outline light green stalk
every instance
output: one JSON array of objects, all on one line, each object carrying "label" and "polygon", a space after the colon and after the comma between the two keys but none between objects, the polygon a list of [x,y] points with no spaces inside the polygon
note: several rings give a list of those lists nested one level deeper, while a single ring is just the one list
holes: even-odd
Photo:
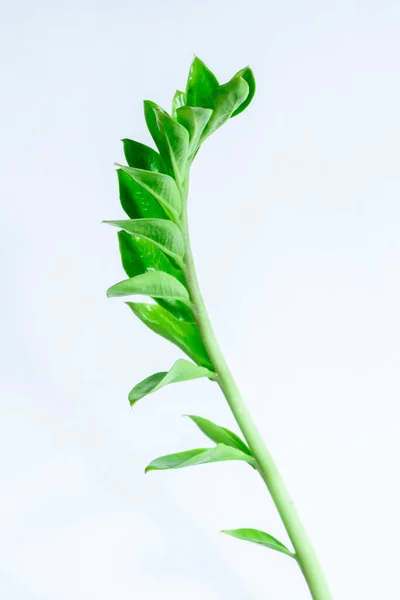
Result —
[{"label": "light green stalk", "polygon": [[226,362],[215,336],[199,286],[192,253],[188,226],[187,209],[188,180],[183,191],[183,205],[182,226],[186,249],[185,264],[184,270],[193,307],[193,312],[205,346],[214,368],[219,385],[242,433],[257,462],[257,468],[268,489],[295,550],[295,556],[314,600],[333,600],[325,577],[317,557],[292,501],[285,484],[269,451],[261,435],[252,418]]}]

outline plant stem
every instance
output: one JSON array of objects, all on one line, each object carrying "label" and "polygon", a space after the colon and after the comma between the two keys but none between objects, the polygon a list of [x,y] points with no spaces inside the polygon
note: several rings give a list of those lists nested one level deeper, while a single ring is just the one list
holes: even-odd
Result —
[{"label": "plant stem", "polygon": [[185,265],[185,274],[189,292],[193,306],[193,312],[205,346],[217,376],[217,380],[231,410],[244,437],[257,462],[258,470],[268,489],[295,550],[296,558],[314,600],[332,600],[332,596],[317,557],[274,461],[266,445],[249,412],[226,362],[217,341],[200,291],[191,249],[188,225],[186,201],[185,197],[184,204],[184,213],[182,217],[182,225],[186,248]]}]

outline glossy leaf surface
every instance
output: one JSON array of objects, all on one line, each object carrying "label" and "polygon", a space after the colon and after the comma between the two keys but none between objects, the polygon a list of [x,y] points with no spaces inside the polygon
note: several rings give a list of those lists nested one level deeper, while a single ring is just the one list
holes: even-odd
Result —
[{"label": "glossy leaf surface", "polygon": [[130,167],[146,170],[157,172],[165,172],[165,166],[159,153],[158,153],[152,148],[139,142],[129,139],[123,139],[124,154],[127,162]]},{"label": "glossy leaf surface", "polygon": [[187,415],[199,428],[208,438],[218,444],[224,444],[242,451],[252,457],[252,453],[245,443],[234,433],[229,430],[201,417],[192,415]]},{"label": "glossy leaf surface", "polygon": [[164,308],[157,305],[142,303],[135,303],[127,302],[127,304],[138,318],[153,331],[162,337],[173,343],[189,356],[195,362],[212,370],[212,365],[210,361],[196,325],[178,320]]},{"label": "glossy leaf surface", "polygon": [[[175,267],[161,249],[153,243],[143,238],[121,231],[118,233],[120,252],[123,266],[128,277],[135,277],[146,272],[159,271],[163,271],[168,273],[173,276],[185,285],[185,278],[182,270]],[[155,300],[162,306],[172,313],[177,319],[192,323],[194,323],[194,317],[192,312],[188,306],[179,301],[156,298]]]},{"label": "glossy leaf surface", "polygon": [[144,238],[128,234],[124,231],[119,231],[118,235],[121,258],[124,269],[129,278],[150,271],[163,271],[168,273],[178,279],[184,284],[185,280],[184,276],[181,270],[175,267],[158,246]]},{"label": "glossy leaf surface", "polygon": [[157,246],[165,253],[173,257],[178,261],[182,261],[185,253],[184,242],[180,229],[176,224],[168,220],[162,219],[135,219],[129,220],[104,221],[104,223],[117,227],[129,233],[145,239],[153,243]]},{"label": "glossy leaf surface", "polygon": [[177,90],[173,97],[171,114],[174,119],[176,119],[178,109],[186,104],[186,96],[185,92],[178,90]]},{"label": "glossy leaf surface", "polygon": [[150,376],[135,386],[131,391],[129,395],[129,400],[132,405],[140,399],[149,394],[157,391],[167,385],[180,382],[206,377],[211,379],[215,378],[215,373],[203,367],[197,365],[184,359],[178,359],[169,371],[165,372],[160,372]]},{"label": "glossy leaf surface", "polygon": [[182,209],[181,199],[179,191],[173,178],[168,175],[129,167],[121,165],[117,165],[126,173],[140,186],[154,198],[168,213],[174,220],[178,220]]},{"label": "glossy leaf surface", "polygon": [[179,300],[190,305],[189,295],[187,289],[179,281],[169,274],[161,271],[151,271],[122,281],[110,287],[107,291],[107,297],[124,297],[132,295],[144,295],[156,298],[162,298],[175,300]]},{"label": "glossy leaf surface", "polygon": [[246,454],[238,450],[222,444],[218,444],[215,448],[204,448],[191,450],[159,457],[151,462],[146,469],[145,472],[156,470],[162,470],[182,468],[204,464],[226,461],[237,460],[246,462],[251,464],[255,461]]},{"label": "glossy leaf surface", "polygon": [[168,218],[168,216],[160,203],[144,188],[140,185],[126,172],[122,169],[118,169],[117,172],[119,187],[119,195],[122,208],[130,218],[134,219],[139,218]]},{"label": "glossy leaf surface", "polygon": [[275,538],[264,532],[256,529],[238,529],[234,530],[223,530],[222,533],[229,535],[236,538],[258,544],[268,548],[285,554],[294,558],[295,556],[287,547]]},{"label": "glossy leaf surface", "polygon": [[199,58],[195,56],[190,68],[186,89],[186,104],[194,107],[213,108],[213,92],[219,85],[218,80],[208,67]]}]

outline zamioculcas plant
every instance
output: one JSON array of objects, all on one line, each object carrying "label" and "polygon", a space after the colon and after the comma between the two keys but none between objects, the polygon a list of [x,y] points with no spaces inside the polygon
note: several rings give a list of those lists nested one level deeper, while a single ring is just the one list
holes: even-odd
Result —
[{"label": "zamioculcas plant", "polygon": [[107,292],[108,297],[147,296],[154,301],[150,303],[126,302],[133,313],[153,331],[178,346],[191,360],[178,359],[168,371],[153,374],[134,386],[128,395],[131,404],[169,384],[205,377],[219,386],[244,438],[202,417],[190,415],[190,419],[215,444],[210,447],[198,448],[156,458],[147,466],[146,471],[174,469],[221,461],[237,460],[246,462],[264,480],[293,546],[289,548],[266,532],[248,528],[222,531],[230,536],[255,543],[284,554],[297,562],[314,600],[332,600],[331,594],[317,558],[277,468],[244,402],[215,337],[199,287],[189,239],[187,208],[190,166],[201,146],[214,132],[231,118],[237,116],[250,104],[255,92],[254,75],[249,67],[245,67],[224,84],[220,84],[215,76],[196,56],[191,66],[185,92],[177,91],[173,98],[171,115],[152,101],[144,101],[145,120],[158,151],[143,144],[129,139],[122,140],[127,166],[120,164],[117,172],[121,204],[128,218],[105,222],[118,228],[119,246],[123,265],[128,278],[110,287]]}]

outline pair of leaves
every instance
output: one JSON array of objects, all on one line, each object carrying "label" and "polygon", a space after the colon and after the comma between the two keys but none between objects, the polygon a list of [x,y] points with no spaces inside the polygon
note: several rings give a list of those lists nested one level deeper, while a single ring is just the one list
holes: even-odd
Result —
[{"label": "pair of leaves", "polygon": [[[185,103],[190,106],[215,109],[215,94],[219,87],[221,87],[215,75],[199,58],[195,56],[190,68],[186,89]],[[239,71],[232,77],[231,81],[241,78],[248,84],[248,93],[246,97],[232,113],[232,117],[236,116],[246,109],[254,97],[256,86],[254,75],[251,69],[247,66]]]},{"label": "pair of leaves", "polygon": [[[128,279],[120,282],[109,288],[107,292],[108,297],[121,297],[132,295],[146,295],[167,302],[179,302],[190,306],[190,301],[188,291],[181,281],[175,277],[173,268],[166,270],[150,270],[155,268],[154,263],[150,263],[143,273],[136,274]],[[184,241],[179,228],[173,222],[162,219],[134,219],[136,220],[105,221],[107,223],[120,228],[124,231],[146,241],[158,248],[161,252],[174,258],[178,264],[182,264],[184,253]],[[187,318],[192,319],[190,311]],[[168,266],[167,261],[162,262]],[[132,245],[135,249],[135,241]]]},{"label": "pair of leaves", "polygon": [[[255,93],[255,81],[253,71],[248,67],[242,69],[232,77],[228,83],[220,85],[216,77],[199,58],[195,57],[191,66],[187,83],[185,99],[187,107],[195,107],[213,110],[199,139],[200,144],[230,118],[240,114],[250,103]],[[178,121],[182,109],[177,110]]]},{"label": "pair of leaves", "polygon": [[[182,270],[172,264],[171,260],[165,255],[161,248],[146,238],[130,234],[123,230],[118,233],[120,252],[123,266],[126,273],[130,278],[140,275],[147,272],[160,271],[166,272],[185,285],[185,278]],[[194,318],[192,312],[188,306],[179,301],[168,299],[158,298],[154,298],[157,302],[172,314],[176,319],[189,322],[194,324]]]},{"label": "pair of leaves", "polygon": [[[170,384],[202,378],[206,377],[212,380],[217,378],[216,374],[210,370],[192,363],[184,359],[178,359],[174,364],[169,371],[160,372],[153,374],[134,386],[129,395],[130,404],[133,405],[139,400],[148,395],[157,391]],[[187,415],[207,437],[218,445],[223,445],[237,450],[245,454],[249,457],[252,457],[252,453],[246,444],[242,441],[240,437],[228,429],[218,425],[207,419],[193,415]]]},{"label": "pair of leaves", "polygon": [[183,452],[176,453],[160,457],[152,461],[148,466],[145,471],[174,469],[211,463],[234,460],[244,461],[254,467],[256,465],[255,460],[246,444],[234,433],[229,430],[201,417],[191,415],[187,415],[199,428],[206,436],[217,444],[214,448],[199,448]]}]

